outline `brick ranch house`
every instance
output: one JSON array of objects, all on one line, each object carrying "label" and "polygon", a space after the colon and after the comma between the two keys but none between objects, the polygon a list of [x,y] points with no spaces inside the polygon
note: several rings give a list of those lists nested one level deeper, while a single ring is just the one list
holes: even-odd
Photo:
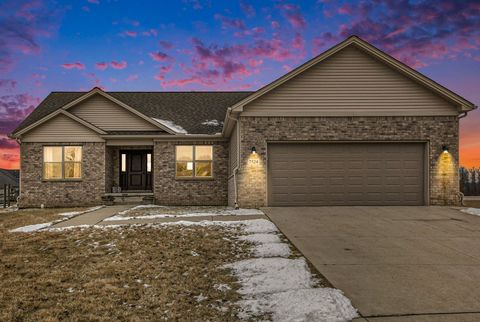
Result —
[{"label": "brick ranch house", "polygon": [[151,198],[156,204],[175,205],[238,205],[243,207],[323,205],[449,205],[457,203],[458,193],[459,119],[475,108],[473,104],[391,57],[356,36],[352,36],[266,86],[255,92],[105,92],[97,88],[87,92],[53,92],[27,117],[10,136],[20,142],[21,170],[19,207],[48,207],[101,204],[108,198],[124,195]]}]

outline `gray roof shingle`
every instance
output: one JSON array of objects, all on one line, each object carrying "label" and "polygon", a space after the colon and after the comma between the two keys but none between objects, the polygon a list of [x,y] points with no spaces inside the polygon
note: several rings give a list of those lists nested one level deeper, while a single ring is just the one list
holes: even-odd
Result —
[{"label": "gray roof shingle", "polygon": [[[190,134],[213,134],[221,132],[223,127],[223,121],[226,114],[227,108],[253,93],[251,92],[108,92],[106,93],[135,109],[148,117],[171,121],[185,129]],[[72,101],[87,93],[85,92],[53,92],[48,95],[30,115],[15,129],[14,133],[32,124]],[[214,120],[219,121],[217,126],[214,122],[207,122]]]}]

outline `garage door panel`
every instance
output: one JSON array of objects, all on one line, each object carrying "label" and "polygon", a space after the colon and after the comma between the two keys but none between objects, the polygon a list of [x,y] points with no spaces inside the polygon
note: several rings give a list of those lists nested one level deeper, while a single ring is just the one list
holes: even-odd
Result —
[{"label": "garage door panel", "polygon": [[297,206],[320,205],[424,205],[424,144],[418,143],[352,143],[310,144],[268,144],[268,181],[269,205],[276,206],[293,205]]}]

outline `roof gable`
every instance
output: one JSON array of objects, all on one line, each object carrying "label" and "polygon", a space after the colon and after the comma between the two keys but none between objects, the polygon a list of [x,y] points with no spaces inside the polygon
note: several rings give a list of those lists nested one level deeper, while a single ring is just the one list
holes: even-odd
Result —
[{"label": "roof gable", "polygon": [[355,46],[348,46],[278,86],[244,106],[243,116],[401,116],[454,116],[459,114],[456,105],[435,94],[382,62],[374,58]]},{"label": "roof gable", "polygon": [[68,111],[74,115],[88,122],[105,131],[118,131],[122,130],[143,131],[156,131],[160,130],[158,125],[155,125],[148,121],[100,94],[96,94],[69,108]]},{"label": "roof gable", "polygon": [[474,104],[437,83],[406,65],[397,60],[356,36],[351,36],[344,41],[331,48],[295,69],[260,89],[244,99],[235,104],[231,109],[232,112],[242,112],[245,105],[255,100],[319,63],[320,63],[336,53],[350,46],[354,46],[367,54],[389,66],[398,72],[406,76],[438,95],[458,106],[458,110],[461,112],[469,111],[476,108]]}]

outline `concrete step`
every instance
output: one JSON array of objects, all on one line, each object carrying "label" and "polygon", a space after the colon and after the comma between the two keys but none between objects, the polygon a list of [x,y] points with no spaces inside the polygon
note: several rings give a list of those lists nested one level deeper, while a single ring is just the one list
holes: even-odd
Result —
[{"label": "concrete step", "polygon": [[102,198],[107,205],[133,205],[146,204],[150,204],[154,203],[154,198],[153,193],[106,193]]}]

